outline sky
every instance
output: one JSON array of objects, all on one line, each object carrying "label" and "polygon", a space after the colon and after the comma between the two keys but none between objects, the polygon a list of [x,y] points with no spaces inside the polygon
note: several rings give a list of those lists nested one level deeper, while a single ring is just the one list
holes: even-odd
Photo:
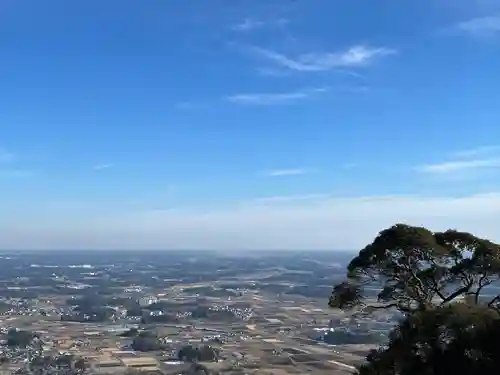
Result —
[{"label": "sky", "polygon": [[209,249],[247,251],[254,249],[342,250],[363,248],[381,230],[397,222],[425,226],[433,230],[456,228],[500,242],[500,0],[334,0],[161,0],[133,1],[1,0],[0,5],[0,249]]}]

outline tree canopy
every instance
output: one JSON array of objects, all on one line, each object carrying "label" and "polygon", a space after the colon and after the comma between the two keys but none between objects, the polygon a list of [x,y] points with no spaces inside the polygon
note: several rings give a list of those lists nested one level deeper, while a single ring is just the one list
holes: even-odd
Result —
[{"label": "tree canopy", "polygon": [[36,336],[32,332],[21,330],[13,329],[9,329],[7,333],[7,345],[10,347],[25,347],[31,344],[33,340]]},{"label": "tree canopy", "polygon": [[360,368],[360,375],[393,375],[402,374],[406,375],[463,374],[498,374],[500,367],[500,347],[497,342],[500,337],[500,321],[496,312],[486,307],[466,304],[453,304],[429,310],[417,312],[408,316],[391,333],[387,346],[369,353],[367,363]]},{"label": "tree canopy", "polygon": [[144,352],[162,350],[164,346],[156,334],[148,331],[143,331],[134,337],[132,344],[132,348],[137,351],[141,351]]},{"label": "tree canopy", "polygon": [[80,357],[76,357],[70,354],[64,354],[60,355],[55,355],[37,356],[33,357],[25,369],[21,370],[21,374],[42,374],[53,373],[69,375],[82,375],[89,367],[86,359]]},{"label": "tree canopy", "polygon": [[[456,373],[473,374],[479,371],[483,374],[500,373],[500,350],[495,349],[495,343],[500,337],[500,294],[485,294],[486,288],[500,279],[500,246],[490,241],[479,238],[469,233],[450,230],[443,232],[433,232],[425,228],[398,224],[383,231],[348,264],[346,280],[334,287],[329,303],[330,307],[366,313],[376,310],[393,308],[402,313],[403,319],[392,332],[387,345],[369,354],[367,363],[359,369],[361,374],[411,375],[416,374],[442,374],[445,369],[449,371],[456,366]],[[375,298],[367,298],[367,290],[378,289]]]},{"label": "tree canopy", "polygon": [[191,362],[200,361],[204,362],[213,361],[217,361],[219,353],[216,349],[208,345],[204,345],[200,347],[194,347],[191,345],[185,345],[179,350],[178,355],[179,359],[183,361]]}]

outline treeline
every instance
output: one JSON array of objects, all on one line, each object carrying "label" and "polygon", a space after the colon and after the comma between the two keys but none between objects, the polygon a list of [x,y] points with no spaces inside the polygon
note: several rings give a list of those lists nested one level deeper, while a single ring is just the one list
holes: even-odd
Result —
[{"label": "treeline", "polygon": [[33,340],[39,336],[32,332],[13,328],[8,330],[7,334],[4,340],[7,346],[12,347],[19,347],[24,348],[32,344]]},{"label": "treeline", "polygon": [[[146,331],[139,332],[136,328],[129,331],[121,336],[133,337],[132,345],[131,345],[134,350],[143,352],[164,350],[170,347],[162,339],[152,332]],[[211,346],[207,345],[198,346],[186,345],[177,351],[179,360],[188,362],[207,361],[217,361],[219,357],[219,351]]]}]

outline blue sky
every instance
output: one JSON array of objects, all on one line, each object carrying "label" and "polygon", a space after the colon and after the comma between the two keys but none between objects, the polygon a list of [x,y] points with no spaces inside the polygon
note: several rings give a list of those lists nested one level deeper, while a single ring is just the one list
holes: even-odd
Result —
[{"label": "blue sky", "polygon": [[456,227],[500,240],[494,221],[500,219],[500,74],[500,1],[426,0],[417,1],[303,0],[120,1],[4,0],[0,6],[0,248],[101,248],[340,249],[361,247],[383,227],[399,221],[439,228]]}]

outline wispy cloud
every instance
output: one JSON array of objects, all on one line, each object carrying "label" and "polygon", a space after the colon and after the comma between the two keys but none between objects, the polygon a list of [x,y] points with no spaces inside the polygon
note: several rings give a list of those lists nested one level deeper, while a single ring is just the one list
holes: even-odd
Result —
[{"label": "wispy cloud", "polygon": [[111,163],[102,163],[104,164],[99,164],[94,166],[93,169],[97,171],[108,169],[113,167],[115,165]]},{"label": "wispy cloud", "polygon": [[258,20],[248,18],[237,24],[232,26],[231,29],[238,32],[248,32],[260,29],[269,27],[274,28],[278,28],[283,27],[287,25],[289,21],[287,19],[281,18],[266,21]]},{"label": "wispy cloud", "polygon": [[295,169],[285,169],[273,170],[269,172],[268,171],[268,175],[274,177],[285,176],[298,175],[302,175],[307,173],[307,170],[302,168],[297,168]]},{"label": "wispy cloud", "polygon": [[287,104],[301,100],[307,99],[315,95],[327,92],[330,88],[324,87],[325,88],[303,89],[305,90],[277,93],[259,93],[239,94],[231,95],[225,99],[233,103],[247,105],[278,105]]},{"label": "wispy cloud", "polygon": [[437,174],[442,174],[461,171],[467,170],[471,170],[487,168],[500,168],[500,158],[493,158],[491,159],[462,160],[450,161],[446,162],[421,166],[417,168],[421,172]]},{"label": "wispy cloud", "polygon": [[4,149],[1,149],[0,147],[0,162],[9,162],[13,160],[14,160],[15,156],[14,154]]},{"label": "wispy cloud", "polygon": [[301,54],[295,57],[290,57],[274,51],[256,47],[252,48],[252,51],[259,56],[268,60],[284,68],[296,71],[307,72],[316,72],[325,71],[342,68],[348,68],[359,67],[368,65],[377,59],[383,57],[396,54],[398,52],[394,49],[383,47],[373,47],[360,45],[350,47],[346,50],[342,51],[326,53],[311,53]]},{"label": "wispy cloud", "polygon": [[491,16],[475,18],[459,23],[455,26],[457,30],[470,35],[477,36],[489,36],[500,35],[500,14],[495,16]]},{"label": "wispy cloud", "polygon": [[[258,73],[263,76],[280,77],[290,76],[293,72],[292,70],[284,68],[281,66],[277,67],[258,67],[257,70]],[[343,75],[345,75],[359,79],[365,78],[363,75],[353,71],[344,69],[335,69],[334,72]]]},{"label": "wispy cloud", "polygon": [[458,151],[453,153],[452,156],[456,158],[467,158],[480,156],[489,155],[499,152],[500,152],[500,145],[488,145],[484,146],[480,146],[478,147],[465,150]]},{"label": "wispy cloud", "polygon": [[423,173],[458,178],[478,177],[478,173],[482,174],[488,170],[500,168],[500,145],[483,145],[476,147],[456,151],[448,154],[448,159],[441,162],[432,163],[424,165],[418,166],[416,170]]},{"label": "wispy cloud", "polygon": [[321,193],[317,193],[315,194],[291,195],[275,196],[256,198],[253,202],[262,203],[275,203],[284,202],[305,201],[309,201],[319,199],[325,199],[332,196],[331,194]]}]

